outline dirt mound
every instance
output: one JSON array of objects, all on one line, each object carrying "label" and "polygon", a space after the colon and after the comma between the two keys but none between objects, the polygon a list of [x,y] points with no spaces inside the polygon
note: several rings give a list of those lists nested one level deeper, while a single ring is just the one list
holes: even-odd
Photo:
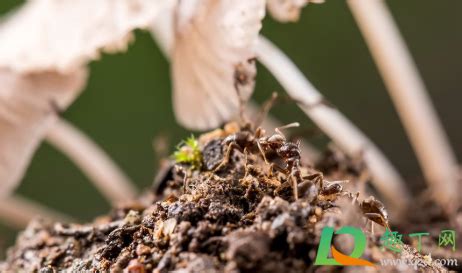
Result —
[{"label": "dirt mound", "polygon": [[[334,162],[329,155],[325,176],[314,168],[295,162],[299,156],[296,152],[297,145],[283,139],[277,144],[256,148],[257,140],[274,141],[260,133],[245,129],[240,131],[228,132],[220,130],[201,137],[198,143],[191,141],[182,148],[176,163],[169,164],[159,177],[156,188],[134,203],[116,208],[110,215],[101,217],[93,223],[84,225],[47,223],[38,220],[32,223],[19,237],[16,245],[9,252],[6,262],[0,265],[0,272],[56,272],[62,270],[69,272],[171,272],[360,272],[357,268],[332,266],[318,267],[313,265],[322,229],[327,226],[338,227],[353,222],[357,226],[363,227],[367,220],[363,212],[373,213],[375,222],[386,224],[386,211],[377,200],[367,206],[358,201],[357,195],[349,192],[343,183],[328,181],[329,172],[335,169],[335,175],[350,180],[349,187],[360,181],[352,166],[340,171],[339,167],[346,162]],[[368,246],[362,258],[376,262],[385,257],[394,258],[392,253],[381,251],[378,246],[378,235],[368,231]],[[443,268],[435,265],[409,247],[405,247],[403,253],[415,260],[420,259],[431,272],[444,272]],[[361,272],[415,272],[411,267],[399,269],[372,267]],[[282,153],[286,147],[291,147],[291,153]],[[294,180],[297,184],[297,191],[293,190]]]}]

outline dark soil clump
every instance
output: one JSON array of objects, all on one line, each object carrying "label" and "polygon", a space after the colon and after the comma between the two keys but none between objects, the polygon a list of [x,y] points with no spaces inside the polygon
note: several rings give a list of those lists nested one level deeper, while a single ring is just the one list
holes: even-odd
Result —
[{"label": "dark soil clump", "polygon": [[[298,200],[294,196],[291,177],[287,172],[271,169],[259,153],[245,150],[233,149],[227,164],[221,164],[229,146],[223,145],[223,139],[233,133],[220,130],[202,137],[199,145],[202,155],[200,168],[195,169],[186,163],[170,165],[159,179],[155,189],[136,202],[117,208],[110,214],[85,225],[48,223],[39,220],[32,222],[19,237],[15,246],[9,250],[7,259],[0,267],[1,272],[94,272],[293,272],[415,272],[413,268],[372,267],[363,269],[333,266],[317,267],[314,263],[322,229],[327,226],[338,227],[353,223],[357,226],[364,227],[372,222],[362,215],[359,199],[341,184],[329,180],[329,169],[342,165],[330,157],[323,176],[319,171],[307,166],[299,166],[302,179],[298,185]],[[368,247],[363,258],[376,263],[383,257],[394,258],[394,254],[380,250],[378,240],[379,234],[366,229],[368,236]],[[443,267],[435,265],[431,260],[419,254],[412,248],[406,246],[402,255],[408,255],[410,259],[419,260],[425,265],[420,271],[445,272]],[[342,179],[349,179],[351,185],[358,183],[360,174],[348,167]],[[271,158],[271,162],[284,162],[284,158],[277,158],[277,154]]]}]

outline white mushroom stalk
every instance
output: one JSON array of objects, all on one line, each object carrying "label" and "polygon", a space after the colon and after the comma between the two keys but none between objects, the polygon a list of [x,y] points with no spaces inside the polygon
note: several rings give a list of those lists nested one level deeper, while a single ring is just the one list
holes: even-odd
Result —
[{"label": "white mushroom stalk", "polygon": [[49,128],[58,117],[58,112],[66,108],[80,92],[83,87],[86,77],[86,69],[80,69],[68,75],[64,75],[53,72],[45,72],[30,74],[19,74],[6,69],[0,69],[0,176],[0,199],[11,192],[19,183],[35,151]]},{"label": "white mushroom stalk", "polygon": [[298,102],[299,107],[344,151],[351,156],[355,156],[362,155],[371,173],[373,185],[384,198],[387,203],[397,214],[407,207],[410,197],[403,180],[391,164],[372,142],[336,109],[329,106],[323,103],[323,96],[319,93],[285,54],[264,37],[260,37],[257,54],[259,60],[273,75],[280,83],[291,97]]},{"label": "white mushroom stalk", "polygon": [[53,146],[63,153],[75,164],[79,167],[82,171],[93,183],[103,195],[115,205],[133,200],[137,196],[137,191],[133,183],[120,169],[100,147],[79,130],[67,122],[61,119],[57,121],[52,128],[48,132],[45,139]]},{"label": "white mushroom stalk", "polygon": [[446,135],[434,109],[423,82],[401,35],[384,1],[380,0],[347,0],[348,4],[367,43],[406,130],[425,176],[433,193],[435,201],[449,211],[456,209],[460,203],[460,190],[458,168],[457,162]]},{"label": "white mushroom stalk", "polygon": [[0,198],[0,221],[13,228],[24,229],[32,219],[40,218],[52,221],[67,222],[74,222],[76,221],[62,214],[44,206],[29,200],[17,195],[7,196],[3,198]]}]

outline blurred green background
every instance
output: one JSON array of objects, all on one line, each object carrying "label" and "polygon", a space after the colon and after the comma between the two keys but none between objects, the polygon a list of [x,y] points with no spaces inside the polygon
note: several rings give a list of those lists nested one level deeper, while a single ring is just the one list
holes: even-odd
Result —
[{"label": "blurred green background", "polygon": [[[366,46],[344,1],[338,0],[327,0],[325,4],[307,6],[298,24],[280,24],[266,18],[262,32],[281,47],[294,61],[317,88],[380,147],[408,180],[419,181],[420,171],[398,118]],[[165,136],[172,147],[189,133],[176,124],[171,107],[169,65],[148,33],[138,31],[134,42],[126,53],[104,56],[101,60],[91,64],[91,75],[86,90],[63,116],[84,131],[106,150],[136,183],[140,189],[149,187],[156,171],[158,159],[154,152],[152,142],[156,137]],[[461,101],[462,29],[462,1],[453,0],[435,1],[407,0],[387,1],[410,48],[458,156],[462,159]],[[37,152],[24,180],[18,190],[20,194],[82,220],[87,221],[108,211],[109,205],[89,182],[69,160],[44,143]],[[292,104],[286,103],[275,107],[272,113],[284,122],[300,121],[303,129],[312,130],[315,126]],[[256,91],[254,97],[258,102],[268,98],[272,91],[284,91],[264,68],[259,67]],[[5,224],[0,224],[0,251],[13,243],[16,232]],[[22,2],[15,0],[1,0],[0,12],[5,13]],[[319,135],[310,137],[321,149],[328,139]]]}]

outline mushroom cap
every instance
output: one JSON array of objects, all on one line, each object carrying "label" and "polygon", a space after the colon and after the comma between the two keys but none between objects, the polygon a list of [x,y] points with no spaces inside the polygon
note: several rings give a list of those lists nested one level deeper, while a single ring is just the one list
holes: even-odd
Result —
[{"label": "mushroom cap", "polygon": [[22,6],[5,17],[0,25],[0,67],[5,67],[19,72],[56,71],[65,73],[76,69],[99,57],[102,50],[110,52],[124,50],[132,37],[132,31],[137,28],[145,28],[153,21],[165,5],[171,4],[173,0],[69,0],[36,0],[27,2]]},{"label": "mushroom cap", "polygon": [[204,130],[218,126],[225,121],[236,115],[239,109],[240,101],[247,100],[253,92],[256,71],[254,59],[258,35],[262,25],[261,21],[265,14],[265,0],[190,0],[179,2],[174,15],[174,29],[175,35],[172,52],[172,68],[174,109],[178,121],[184,126],[191,129]]},{"label": "mushroom cap", "polygon": [[173,4],[174,0],[30,0],[9,14],[0,23],[0,194],[10,192],[20,181],[36,149],[53,123],[57,119],[59,112],[66,109],[82,91],[87,78],[86,66],[90,61],[98,58],[102,51],[118,51],[126,48],[134,29],[148,27],[165,6]]},{"label": "mushroom cap", "polygon": [[301,10],[304,7],[309,3],[323,3],[325,0],[267,0],[267,7],[269,12],[274,19],[280,22],[294,22],[298,21],[300,16]]}]

